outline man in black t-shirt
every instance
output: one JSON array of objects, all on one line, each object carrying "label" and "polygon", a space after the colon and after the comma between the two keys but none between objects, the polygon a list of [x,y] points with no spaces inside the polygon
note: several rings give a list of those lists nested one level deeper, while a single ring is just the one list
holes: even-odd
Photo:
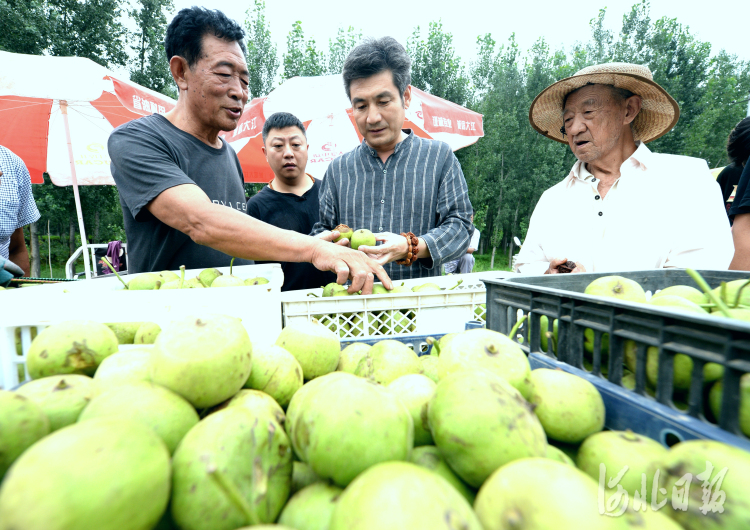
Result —
[{"label": "man in black t-shirt", "polygon": [[[733,165],[739,168],[742,172],[728,213],[732,227],[733,240],[735,248],[735,253],[729,269],[734,270],[750,270],[750,166],[748,162],[750,158],[750,116],[739,122],[729,135],[727,147],[727,153]],[[723,171],[719,178],[723,175]]]},{"label": "man in black t-shirt", "polygon": [[198,7],[180,10],[169,24],[165,39],[165,49],[171,73],[179,91],[176,107],[164,115],[152,115],[126,124],[112,133],[108,145],[113,174],[120,196],[129,248],[129,272],[157,271],[166,268],[174,269],[183,264],[188,268],[227,265],[231,256],[247,260],[310,262],[318,269],[335,272],[340,284],[351,278],[350,292],[370,293],[376,275],[388,289],[392,284],[384,268],[361,252],[330,243],[339,234],[329,231],[316,238],[271,226],[246,215],[242,173],[236,153],[218,135],[236,129],[248,99],[249,76],[243,28],[220,12]]},{"label": "man in black t-shirt", "polygon": [[[250,198],[247,203],[247,213],[257,219],[277,227],[308,235],[319,218],[319,206],[318,197],[320,182],[305,172],[308,156],[308,145],[304,126],[297,117],[289,113],[279,112],[270,116],[265,123],[262,132],[264,146],[263,151],[274,174],[274,179],[257,194]],[[309,263],[298,263],[284,262],[282,266],[284,277],[283,291],[287,291],[320,287],[336,280],[332,273],[318,270]]]}]

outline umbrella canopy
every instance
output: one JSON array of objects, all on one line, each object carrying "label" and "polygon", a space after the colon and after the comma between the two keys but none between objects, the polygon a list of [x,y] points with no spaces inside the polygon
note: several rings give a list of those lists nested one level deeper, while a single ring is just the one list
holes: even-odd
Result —
[{"label": "umbrella canopy", "polygon": [[86,58],[38,56],[0,52],[0,144],[17,154],[27,166],[33,183],[43,183],[43,172],[48,172],[54,184],[61,186],[72,185],[82,243],[86,278],[92,276],[78,189],[79,184],[114,184],[109,167],[110,161],[107,151],[107,141],[112,130],[121,124],[136,118],[158,112],[164,113],[173,108],[175,102],[169,98],[140,86],[117,78],[114,73]]},{"label": "umbrella canopy", "polygon": [[99,184],[114,184],[109,167],[110,160],[107,151],[108,136],[114,128],[128,121],[157,112],[163,113],[173,109],[175,100],[123,79],[100,65],[86,58],[38,56],[0,52],[0,143],[18,155],[25,163],[30,172],[32,183],[43,183],[43,173],[48,172],[54,184],[64,186],[73,184],[64,115],[66,111],[74,164],[78,185]]},{"label": "umbrella canopy", "polygon": [[[300,119],[306,127],[309,146],[307,172],[319,179],[323,178],[325,171],[332,160],[356,147],[362,140],[354,122],[351,105],[346,95],[341,75],[313,77],[295,77],[286,81],[266,97],[253,99],[246,107],[237,128],[222,135],[238,153],[246,182],[268,182],[274,178],[262,152],[262,130],[266,117],[281,111],[292,113]],[[445,141],[454,151],[474,143],[484,135],[482,115],[412,87],[412,102],[406,113],[406,123],[403,127],[412,129],[417,136]]]}]

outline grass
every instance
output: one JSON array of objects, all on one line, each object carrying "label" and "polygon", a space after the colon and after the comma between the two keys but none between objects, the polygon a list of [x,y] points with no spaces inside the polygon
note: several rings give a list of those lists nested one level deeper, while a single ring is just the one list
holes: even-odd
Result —
[{"label": "grass", "polygon": [[491,251],[490,253],[481,255],[477,253],[474,254],[475,260],[475,264],[473,272],[481,272],[494,270],[501,271],[510,271],[511,269],[508,263],[508,255],[497,251],[495,257],[494,267],[490,268],[491,258]]}]

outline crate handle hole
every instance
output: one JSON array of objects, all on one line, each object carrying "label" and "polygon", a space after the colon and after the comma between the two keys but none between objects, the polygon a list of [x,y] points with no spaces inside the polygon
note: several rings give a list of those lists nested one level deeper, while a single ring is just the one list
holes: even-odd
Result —
[{"label": "crate handle hole", "polygon": [[660,435],[661,440],[660,440],[662,444],[668,447],[671,447],[683,441],[684,441],[684,437],[680,434],[676,432],[669,429],[663,429]]}]

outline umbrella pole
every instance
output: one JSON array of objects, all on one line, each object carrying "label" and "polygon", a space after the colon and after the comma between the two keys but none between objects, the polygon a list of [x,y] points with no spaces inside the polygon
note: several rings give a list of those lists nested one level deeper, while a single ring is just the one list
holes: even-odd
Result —
[{"label": "umbrella pole", "polygon": [[79,228],[81,238],[84,262],[85,275],[86,279],[91,279],[91,271],[90,258],[88,250],[84,222],[83,223],[82,211],[76,173],[71,137],[68,118],[68,105],[66,100],[60,100],[59,104],[63,118],[66,136],[71,172],[71,176]]}]

